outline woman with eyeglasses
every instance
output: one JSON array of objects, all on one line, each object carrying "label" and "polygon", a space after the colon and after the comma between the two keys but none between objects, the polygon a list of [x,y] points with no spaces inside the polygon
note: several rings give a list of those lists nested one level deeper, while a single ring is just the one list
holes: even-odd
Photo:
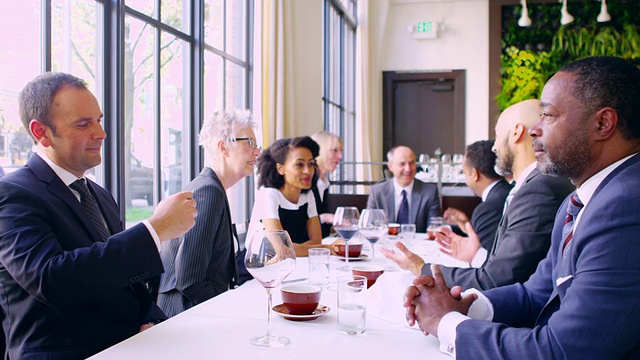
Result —
[{"label": "woman with eyeglasses", "polygon": [[163,243],[161,255],[165,271],[160,280],[158,304],[165,313],[170,317],[228,290],[235,285],[238,271],[235,259],[238,246],[233,236],[229,203],[225,192],[244,177],[252,174],[260,149],[257,145],[254,130],[255,125],[249,110],[228,110],[218,112],[204,121],[199,138],[200,145],[204,148],[205,162],[206,166],[196,178],[185,186],[185,190],[192,191],[198,212],[194,227],[184,235],[184,239],[176,239]]},{"label": "woman with eyeglasses", "polygon": [[311,137],[320,145],[319,155],[316,159],[317,163],[317,186],[313,187],[313,190],[319,216],[323,238],[329,236],[333,221],[334,214],[327,211],[327,198],[330,182],[328,178],[328,174],[335,171],[343,156],[343,142],[339,136],[330,132],[324,131],[314,133]]},{"label": "woman with eyeglasses", "polygon": [[322,237],[314,196],[311,190],[316,180],[316,160],[319,150],[318,144],[308,136],[301,137],[280,139],[264,150],[258,159],[258,177],[259,188],[257,192],[247,236],[261,229],[283,229],[288,232],[294,245],[297,256],[308,256],[308,248],[321,247]]}]

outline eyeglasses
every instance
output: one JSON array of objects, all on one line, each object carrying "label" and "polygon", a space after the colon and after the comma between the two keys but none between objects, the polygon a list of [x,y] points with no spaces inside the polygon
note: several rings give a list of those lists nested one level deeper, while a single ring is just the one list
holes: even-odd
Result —
[{"label": "eyeglasses", "polygon": [[241,141],[245,140],[249,142],[248,143],[249,146],[252,150],[261,149],[261,147],[257,145],[256,139],[248,137],[239,137],[237,138],[232,138],[229,140],[234,141]]}]

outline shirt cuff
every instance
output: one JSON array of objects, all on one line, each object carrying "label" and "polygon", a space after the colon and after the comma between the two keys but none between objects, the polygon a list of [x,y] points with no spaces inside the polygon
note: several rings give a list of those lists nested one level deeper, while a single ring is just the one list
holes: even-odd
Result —
[{"label": "shirt cuff", "polygon": [[473,288],[463,292],[462,295],[464,297],[475,293],[478,297],[471,305],[468,312],[468,317],[458,312],[449,312],[442,318],[438,326],[438,336],[440,343],[439,350],[444,353],[456,358],[455,344],[456,338],[456,328],[463,321],[471,319],[490,321],[493,319],[493,307],[489,299],[478,290]]},{"label": "shirt cuff", "polygon": [[159,237],[155,230],[152,226],[148,220],[144,220],[141,222],[145,225],[153,239],[156,246],[158,250],[159,253],[161,249],[161,242]]},{"label": "shirt cuff", "polygon": [[475,268],[479,268],[483,265],[487,258],[488,252],[487,250],[481,247],[476,253],[472,260],[470,264],[471,267]]},{"label": "shirt cuff", "polygon": [[461,294],[463,297],[467,296],[471,294],[476,294],[478,297],[471,305],[468,311],[468,317],[477,320],[492,321],[494,314],[494,310],[492,304],[488,298],[481,292],[474,288],[472,288],[465,291]]},{"label": "shirt cuff", "polygon": [[456,358],[455,346],[456,334],[456,329],[459,324],[464,321],[470,319],[470,318],[458,312],[453,311],[446,314],[440,321],[438,328],[438,336],[440,343],[439,350],[444,353]]}]

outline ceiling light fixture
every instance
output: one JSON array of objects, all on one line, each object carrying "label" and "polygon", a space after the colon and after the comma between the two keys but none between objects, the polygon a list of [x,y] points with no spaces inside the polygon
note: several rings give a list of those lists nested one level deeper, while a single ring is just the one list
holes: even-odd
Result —
[{"label": "ceiling light fixture", "polygon": [[567,0],[562,0],[563,3],[561,11],[561,18],[560,22],[562,25],[566,25],[574,21],[574,17],[568,12],[567,7]]},{"label": "ceiling light fixture", "polygon": [[606,5],[606,0],[601,0],[601,11],[597,18],[597,21],[600,22],[607,22],[611,20],[611,17],[609,13],[608,12],[607,3]]},{"label": "ceiling light fixture", "polygon": [[527,27],[531,25],[532,21],[530,17],[529,17],[527,5],[526,0],[521,0],[522,9],[522,13],[521,16],[518,21],[518,25],[522,27]]}]

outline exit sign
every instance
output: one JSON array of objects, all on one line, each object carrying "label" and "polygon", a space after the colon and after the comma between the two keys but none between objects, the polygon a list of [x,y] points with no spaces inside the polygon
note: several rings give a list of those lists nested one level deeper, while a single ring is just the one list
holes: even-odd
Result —
[{"label": "exit sign", "polygon": [[438,22],[432,21],[419,21],[415,26],[415,30],[413,33],[413,37],[417,39],[432,39],[437,37]]}]

